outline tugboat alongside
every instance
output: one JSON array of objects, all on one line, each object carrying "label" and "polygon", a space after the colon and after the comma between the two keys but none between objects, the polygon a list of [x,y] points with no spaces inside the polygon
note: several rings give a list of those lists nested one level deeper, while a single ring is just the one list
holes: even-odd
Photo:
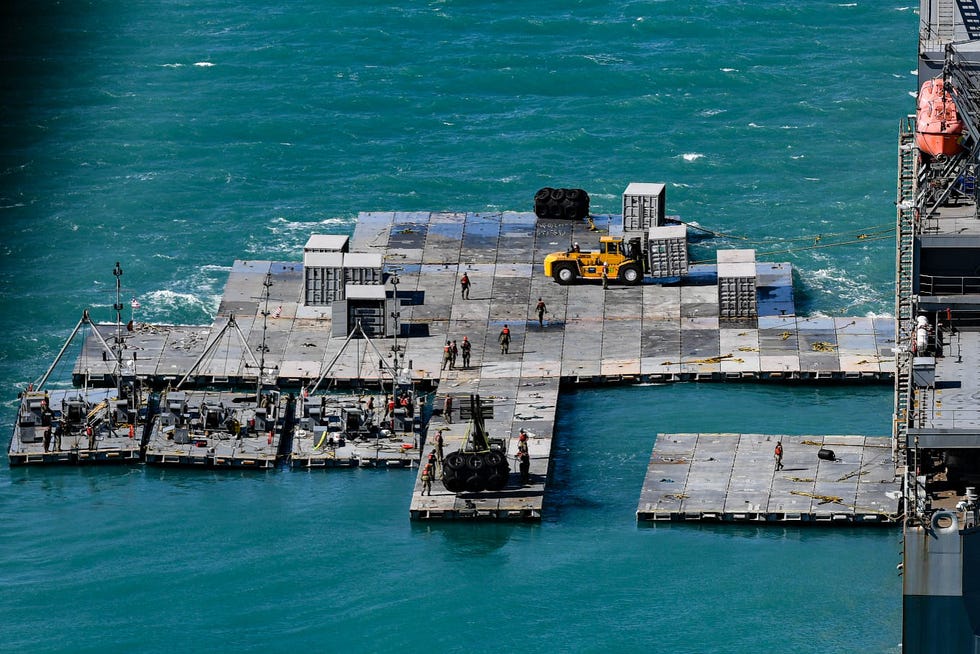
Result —
[{"label": "tugboat alongside", "polygon": [[[116,322],[111,344],[104,338],[86,310],[45,374],[21,393],[17,418],[8,451],[9,465],[112,463],[131,463],[140,461],[142,439],[147,419],[147,407],[131,361],[123,360],[124,328],[122,324],[121,281],[122,269],[117,261],[113,273],[116,278]],[[98,365],[109,368],[115,388],[90,388],[86,382],[81,388],[46,390],[45,386],[72,343],[82,331],[89,331],[101,344],[103,355]]]},{"label": "tugboat alongside", "polygon": [[980,160],[980,52],[975,5],[944,0],[923,0],[920,6],[919,79],[922,83],[917,114],[904,120],[900,135],[897,243],[896,350],[894,440],[898,464],[904,467],[903,651],[907,654],[980,651],[980,441],[980,205],[976,183]]}]

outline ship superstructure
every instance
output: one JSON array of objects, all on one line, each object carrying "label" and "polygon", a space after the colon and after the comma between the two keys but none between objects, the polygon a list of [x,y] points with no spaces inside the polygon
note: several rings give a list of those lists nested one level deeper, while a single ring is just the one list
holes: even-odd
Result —
[{"label": "ship superstructure", "polygon": [[980,486],[980,205],[977,190],[977,174],[980,163],[980,21],[975,4],[941,0],[922,0],[920,7],[917,113],[904,119],[900,132],[897,244],[895,417],[894,446],[898,463],[904,466],[903,652],[980,652],[980,533],[977,490]]}]

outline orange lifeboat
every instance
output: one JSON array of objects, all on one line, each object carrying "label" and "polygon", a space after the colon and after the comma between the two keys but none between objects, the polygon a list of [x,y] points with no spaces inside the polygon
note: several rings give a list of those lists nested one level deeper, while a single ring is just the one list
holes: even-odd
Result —
[{"label": "orange lifeboat", "polygon": [[959,117],[952,95],[946,90],[942,76],[923,82],[918,97],[915,140],[920,150],[932,156],[951,156],[963,150],[960,140],[963,129],[963,124]]}]

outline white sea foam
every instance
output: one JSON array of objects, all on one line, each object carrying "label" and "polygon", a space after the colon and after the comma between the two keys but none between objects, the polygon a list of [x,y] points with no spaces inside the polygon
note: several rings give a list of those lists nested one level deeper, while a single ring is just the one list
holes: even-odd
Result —
[{"label": "white sea foam", "polygon": [[755,128],[761,128],[761,126],[753,122],[749,122],[751,123],[748,123],[748,127]]},{"label": "white sea foam", "polygon": [[729,73],[734,72],[739,72],[739,70],[734,68],[729,68],[725,67],[727,68],[721,68],[720,70],[723,72]]},{"label": "white sea foam", "polygon": [[887,299],[880,289],[869,282],[866,276],[853,269],[844,269],[832,265],[828,267],[806,272],[804,276],[807,284],[825,293],[831,293],[849,307],[872,304],[879,304]]},{"label": "white sea foam", "polygon": [[698,111],[698,115],[705,117],[709,117],[723,113],[724,113],[728,110],[722,109],[707,109],[699,112]]},{"label": "white sea foam", "polygon": [[266,223],[267,234],[250,238],[246,246],[247,258],[265,258],[271,253],[283,254],[290,258],[294,258],[301,253],[304,244],[311,233],[341,233],[350,231],[354,221],[352,217],[332,217],[319,220],[291,220],[283,216],[277,216]]},{"label": "white sea foam", "polygon": [[680,156],[686,161],[692,162],[704,157],[704,155],[700,153],[686,153]]},{"label": "white sea foam", "polygon": [[161,319],[166,320],[174,320],[179,323],[196,322],[206,320],[212,320],[220,304],[220,295],[213,292],[204,296],[164,289],[137,295],[142,306],[134,312],[135,319],[157,321]]},{"label": "white sea foam", "polygon": [[179,68],[184,66],[184,64],[180,63],[169,63],[168,64],[164,64],[160,65],[163,67],[172,68]]},{"label": "white sea foam", "polygon": [[[893,315],[886,313],[881,313],[869,310],[859,317],[874,319],[894,319]],[[820,311],[809,313],[804,317],[813,318],[840,318],[843,316],[839,313],[835,314],[830,314]],[[848,312],[845,310],[846,317],[852,318],[855,317],[853,313]]]},{"label": "white sea foam", "polygon": [[600,65],[610,65],[622,63],[623,59],[610,54],[597,54],[595,55],[585,55],[585,59],[592,61]]},{"label": "white sea foam", "polygon": [[201,62],[195,62],[193,65],[197,67],[211,67],[215,66],[215,64],[211,62],[203,61]]}]

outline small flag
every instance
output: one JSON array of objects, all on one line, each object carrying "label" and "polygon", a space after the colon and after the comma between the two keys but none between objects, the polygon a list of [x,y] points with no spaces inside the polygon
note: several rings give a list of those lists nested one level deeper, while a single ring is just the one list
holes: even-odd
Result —
[{"label": "small flag", "polygon": [[279,318],[281,316],[283,307],[281,305],[276,308],[276,309],[273,314],[274,319],[275,318]]},{"label": "small flag", "polygon": [[140,302],[134,297],[133,297],[131,301],[131,308],[135,310],[135,309],[139,309],[141,306]]}]

